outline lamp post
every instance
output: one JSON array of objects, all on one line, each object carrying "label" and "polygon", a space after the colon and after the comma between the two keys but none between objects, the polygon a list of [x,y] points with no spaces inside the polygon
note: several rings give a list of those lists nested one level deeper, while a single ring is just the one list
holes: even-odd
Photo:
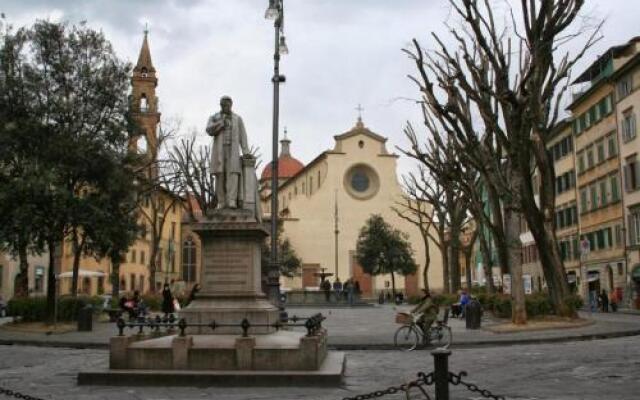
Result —
[{"label": "lamp post", "polygon": [[286,317],[282,304],[280,293],[280,279],[277,243],[278,203],[278,152],[279,96],[279,84],[285,82],[285,76],[280,74],[279,69],[279,63],[281,54],[287,54],[288,50],[283,33],[284,21],[284,11],[283,0],[269,0],[269,6],[265,13],[265,18],[274,20],[275,39],[274,46],[274,73],[272,78],[273,86],[273,109],[272,144],[271,183],[271,257],[269,265],[268,280],[269,299],[281,309],[281,317]]}]

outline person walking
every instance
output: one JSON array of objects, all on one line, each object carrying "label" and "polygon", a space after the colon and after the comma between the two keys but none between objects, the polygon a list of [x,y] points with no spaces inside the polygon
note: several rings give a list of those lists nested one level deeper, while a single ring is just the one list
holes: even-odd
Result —
[{"label": "person walking", "polygon": [[174,310],[173,296],[171,292],[169,284],[165,283],[163,288],[162,295],[163,299],[162,304],[162,311],[167,318],[171,314],[173,314]]},{"label": "person walking", "polygon": [[320,285],[322,290],[324,291],[326,303],[330,303],[331,302],[330,298],[331,292],[331,285],[328,279],[324,279]]},{"label": "person walking", "polygon": [[353,306],[354,302],[354,299],[355,287],[352,279],[350,278],[345,284],[345,290],[347,293],[347,299],[349,306]]},{"label": "person walking", "polygon": [[337,304],[338,302],[339,304],[342,291],[342,284],[338,276],[336,278],[333,284],[333,289]]},{"label": "person walking", "polygon": [[609,295],[609,303],[611,307],[611,311],[614,312],[618,311],[617,310],[617,306],[618,300],[615,291],[611,291]]},{"label": "person walking", "polygon": [[606,290],[602,289],[600,296],[600,300],[602,312],[608,312],[609,310],[609,298],[607,294]]}]

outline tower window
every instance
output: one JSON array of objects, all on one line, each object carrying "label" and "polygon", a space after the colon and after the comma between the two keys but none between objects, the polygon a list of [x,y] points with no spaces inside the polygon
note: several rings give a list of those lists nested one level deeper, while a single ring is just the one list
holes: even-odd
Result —
[{"label": "tower window", "polygon": [[146,96],[147,95],[143,93],[141,96],[140,101],[140,111],[143,112],[147,112],[148,110],[148,102]]},{"label": "tower window", "polygon": [[141,70],[141,75],[144,79],[145,78],[148,76],[148,71],[146,67],[143,67]]}]

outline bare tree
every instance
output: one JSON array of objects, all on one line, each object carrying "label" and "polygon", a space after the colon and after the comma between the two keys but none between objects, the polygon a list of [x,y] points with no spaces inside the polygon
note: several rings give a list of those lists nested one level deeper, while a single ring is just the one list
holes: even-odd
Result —
[{"label": "bare tree", "polygon": [[196,202],[199,209],[202,213],[206,215],[208,211],[215,209],[217,202],[214,187],[214,178],[210,171],[210,162],[211,158],[209,146],[197,146],[195,132],[192,136],[186,139],[181,139],[178,144],[174,145],[169,155],[174,176],[176,176],[180,193],[187,199],[186,208],[190,216],[191,220],[196,220],[198,216],[194,207],[192,200]]},{"label": "bare tree", "polygon": [[430,289],[428,274],[431,261],[431,257],[429,243],[429,239],[438,244],[439,240],[434,237],[432,233],[432,229],[434,225],[434,207],[419,196],[415,182],[414,184],[415,177],[411,175],[407,177],[403,177],[405,191],[406,193],[402,196],[402,200],[398,202],[392,208],[395,213],[401,218],[416,226],[420,231],[425,251],[425,259],[422,274],[423,286],[427,293]]},{"label": "bare tree", "polygon": [[[558,118],[562,95],[567,91],[570,70],[576,62],[596,40],[596,30],[588,38],[584,47],[574,57],[564,54],[558,61],[555,56],[559,47],[580,33],[570,30],[585,0],[559,0],[521,1],[518,23],[512,10],[509,30],[497,26],[489,0],[450,0],[452,7],[463,23],[463,28],[449,30],[457,44],[453,52],[434,34],[438,49],[433,57],[424,53],[414,39],[415,52],[408,52],[415,62],[421,78],[412,78],[420,87],[430,111],[442,116],[440,120],[458,137],[476,136],[475,132],[494,135],[493,140],[501,146],[506,163],[499,163],[498,167],[506,166],[508,186],[502,189],[505,214],[505,228],[510,236],[509,247],[515,249],[514,235],[516,216],[522,211],[538,247],[542,266],[556,314],[574,315],[573,310],[564,302],[569,293],[563,265],[556,242],[554,222],[554,170],[546,146],[553,128]],[[537,171],[540,177],[535,188],[531,178],[533,171]],[[434,88],[436,83],[447,99],[443,101]],[[517,51],[512,51],[512,41],[515,37]],[[515,252],[508,257],[515,262]],[[499,187],[502,182],[493,182]]]}]

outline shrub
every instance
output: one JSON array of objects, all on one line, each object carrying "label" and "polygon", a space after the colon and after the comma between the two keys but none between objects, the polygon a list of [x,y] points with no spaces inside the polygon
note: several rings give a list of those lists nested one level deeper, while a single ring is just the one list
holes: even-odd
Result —
[{"label": "shrub", "polygon": [[543,292],[538,292],[525,296],[525,305],[528,318],[529,317],[541,316],[553,314],[553,307],[547,293]]},{"label": "shrub", "polygon": [[[28,298],[17,298],[11,299],[8,303],[8,313],[12,316],[20,316],[24,322],[45,321],[46,317],[46,297],[30,297]],[[75,298],[71,296],[62,296],[58,299],[57,312],[57,319],[60,321],[73,321],[77,319],[78,310],[88,304],[93,306],[94,311],[98,311],[102,303],[102,299],[97,296],[92,297],[84,296]]]},{"label": "shrub", "polygon": [[492,310],[495,316],[502,318],[511,318],[512,307],[511,300],[510,296],[506,295],[499,295],[497,294],[493,296],[492,302],[493,304]]},{"label": "shrub", "polygon": [[584,303],[583,298],[578,295],[574,293],[566,297],[565,296],[564,302],[567,307],[574,313],[579,309],[583,307]]}]

